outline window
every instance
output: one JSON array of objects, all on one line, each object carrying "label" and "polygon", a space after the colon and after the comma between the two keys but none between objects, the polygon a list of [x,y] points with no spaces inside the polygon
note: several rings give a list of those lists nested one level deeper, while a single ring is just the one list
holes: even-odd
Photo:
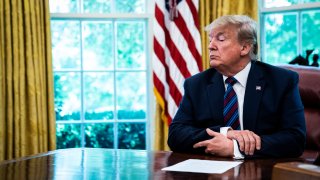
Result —
[{"label": "window", "polygon": [[320,46],[320,0],[260,0],[260,10],[261,48],[261,57],[263,61],[273,64],[288,63],[296,57],[296,56],[301,55],[306,58],[306,50],[313,50],[313,54],[309,55],[309,65],[312,64],[312,56],[315,54],[319,54]]},{"label": "window", "polygon": [[149,145],[150,99],[150,89],[149,47],[150,15],[146,12],[147,6],[147,0],[108,0],[104,1],[90,0],[50,0],[52,47],[54,74],[54,82],[57,142],[57,148],[94,147],[128,149],[148,149]]}]

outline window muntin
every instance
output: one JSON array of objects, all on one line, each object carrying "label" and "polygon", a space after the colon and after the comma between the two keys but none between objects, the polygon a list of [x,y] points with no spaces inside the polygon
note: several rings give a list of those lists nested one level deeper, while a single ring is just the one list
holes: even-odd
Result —
[{"label": "window muntin", "polygon": [[104,1],[98,0],[50,0],[50,12],[53,13],[80,13],[78,12],[85,13],[99,13],[103,14],[108,13],[134,13],[139,14],[146,13],[146,0],[102,0]]},{"label": "window muntin", "polygon": [[[151,18],[147,16],[135,15],[145,13],[146,1],[142,0],[108,1],[103,2],[91,0],[68,1],[50,0],[51,15],[52,47],[54,73],[55,105],[57,128],[57,148],[87,147],[148,149],[148,137],[149,110],[148,101],[149,97],[148,82],[149,67],[147,62],[148,56],[148,23]],[[107,14],[111,12],[117,12],[111,16],[98,14]]]},{"label": "window muntin", "polygon": [[261,5],[265,8],[281,7],[285,7],[295,5],[309,3],[320,2],[320,0],[262,0],[263,5]]},{"label": "window muntin", "polygon": [[306,49],[315,49],[309,59],[309,64],[311,64],[312,59],[311,57],[315,54],[319,54],[319,46],[317,43],[319,39],[318,35],[320,30],[319,27],[319,22],[320,0],[282,0],[278,1],[272,0],[260,0],[260,26],[261,50],[260,52],[262,61],[274,64],[286,64],[299,55],[306,57]]},{"label": "window muntin", "polygon": [[270,63],[274,63],[274,64],[278,63],[287,62],[291,61],[292,57],[296,56],[297,52],[298,52],[297,47],[297,23],[296,18],[297,20],[297,13],[275,13],[269,14],[264,16],[265,38],[265,49],[264,47],[265,55],[265,59]]},{"label": "window muntin", "polygon": [[302,12],[302,21],[301,19],[302,27],[302,42],[303,52],[308,49],[315,49],[314,54],[319,54],[320,52],[320,35],[319,37],[320,31],[320,10],[315,10],[317,11],[312,10],[314,11],[306,11]]}]

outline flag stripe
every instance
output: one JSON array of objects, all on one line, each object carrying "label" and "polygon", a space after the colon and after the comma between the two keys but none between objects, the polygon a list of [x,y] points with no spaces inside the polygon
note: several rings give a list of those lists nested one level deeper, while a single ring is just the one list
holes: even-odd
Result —
[{"label": "flag stripe", "polygon": [[154,86],[156,87],[158,88],[156,88],[161,97],[165,97],[165,88],[163,84],[158,78],[155,74],[153,74],[153,78]]},{"label": "flag stripe", "polygon": [[196,45],[192,36],[189,31],[183,31],[188,28],[187,27],[186,22],[182,19],[182,15],[179,13],[177,20],[175,22],[180,31],[181,32],[185,32],[181,35],[183,35],[184,39],[188,42],[187,45],[190,51],[193,56],[194,59],[198,59],[201,58],[200,54],[197,50],[195,45]]},{"label": "flag stripe", "polygon": [[[187,2],[189,6],[189,8],[186,7],[182,7],[183,11],[180,11],[183,13],[181,13],[184,18],[186,23],[187,23],[188,29],[192,29],[196,28],[198,30],[196,31],[190,31],[191,34],[195,42],[194,41],[197,50],[197,54],[200,56],[195,58],[195,59],[199,68],[199,71],[202,71],[201,51],[201,42],[200,40],[201,38],[199,30],[199,21],[197,12],[197,8],[195,6],[192,2],[196,2],[195,1],[187,0]],[[192,18],[190,17],[191,15],[192,17]]]},{"label": "flag stripe", "polygon": [[[164,19],[165,16],[160,12],[159,11],[160,9],[156,7],[156,13],[159,17],[156,17],[157,21],[163,29],[165,33],[166,41],[165,40],[166,46],[166,50],[169,50],[170,54],[166,59],[169,59],[169,62],[165,62],[167,63],[165,64],[163,59],[159,59],[163,64],[166,68],[167,67],[168,63],[170,68],[169,70],[171,76],[173,72],[178,72],[174,69],[178,68],[180,73],[185,77],[182,78],[186,78],[191,76],[190,72],[189,72],[187,67],[186,62],[182,56],[181,56],[180,52],[176,47],[171,38],[170,33],[161,21],[158,20]],[[177,85],[182,88],[182,81],[178,84],[174,83],[171,77],[166,76],[166,80],[169,85],[169,90],[170,96],[172,96],[173,102],[175,102],[176,106],[178,106],[182,96],[182,90],[178,90]],[[172,78],[176,80],[175,76]],[[190,67],[194,67],[196,66],[192,66]],[[168,72],[167,68],[164,69],[166,69]],[[160,51],[162,51],[161,48]],[[176,65],[174,65],[175,62]],[[177,66],[178,63],[179,66]],[[159,49],[154,49],[157,50]],[[172,56],[171,58],[169,57]]]},{"label": "flag stripe", "polygon": [[166,41],[165,39],[166,46],[169,50],[173,59],[178,66],[180,71],[181,71],[185,78],[190,76],[190,74],[187,69],[186,62],[182,57],[180,53],[180,52],[175,45],[172,40],[169,31],[165,27],[165,23],[166,22],[160,21],[164,19],[164,15],[163,14],[160,10],[156,4],[156,17],[157,21],[163,29],[165,33]]},{"label": "flag stripe", "polygon": [[[184,78],[180,72],[181,71],[168,71],[168,67],[166,63],[164,61],[163,53],[159,53],[159,52],[163,52],[163,49],[155,38],[154,43],[154,48],[159,50],[160,51],[155,51],[156,56],[154,62],[154,70],[155,74],[159,77],[164,77],[165,81],[164,81],[161,83],[170,82],[168,83],[173,85],[169,85],[170,89],[169,87],[170,96],[171,94],[173,96],[176,103],[176,105],[178,105],[182,95],[183,89],[182,91],[183,82]],[[176,69],[178,69],[177,68],[174,63],[171,63],[170,66],[171,68]],[[160,74],[160,70],[162,72],[164,72],[163,70],[165,70],[165,72]],[[180,88],[179,88],[175,85],[177,84]],[[159,58],[160,55],[163,58]],[[170,75],[167,74],[171,73],[170,74]]]},{"label": "flag stripe", "polygon": [[[158,50],[153,52],[157,55],[157,56],[159,60],[163,60],[164,63],[165,59],[165,52],[164,50],[157,39],[158,38],[154,38],[154,49],[156,49]],[[156,69],[155,67],[154,69]]]},{"label": "flag stripe", "polygon": [[[158,91],[163,98],[164,96],[164,99],[167,99],[167,96],[164,91],[167,89],[163,84],[168,84],[169,88],[169,92],[166,92],[170,94],[170,96],[174,97],[176,97],[172,99],[174,100],[176,106],[178,106],[180,101],[182,97],[182,90],[179,90],[176,85],[177,83],[171,79],[175,79],[176,80],[178,78],[171,78],[171,76],[167,75],[166,76],[166,81],[163,81],[158,78],[159,77],[163,77],[163,75],[160,75],[159,70],[156,71],[154,71],[154,84],[156,88],[157,86]],[[158,61],[154,61],[154,65],[157,65],[157,67],[162,66],[162,63],[158,63],[161,61],[159,59]],[[171,72],[166,71],[166,74]],[[161,69],[159,68],[158,68],[156,69]],[[166,67],[165,69],[167,69]],[[168,83],[165,83],[166,82]],[[182,86],[181,87],[182,89]]]},{"label": "flag stripe", "polygon": [[199,27],[199,22],[197,8],[198,10],[198,4],[196,5],[192,2],[196,2],[197,1],[187,0],[186,1],[189,6],[191,13],[193,17],[194,22],[195,20],[195,25],[199,31],[200,28]]},{"label": "flag stripe", "polygon": [[169,7],[164,6],[170,1],[168,0],[156,0],[155,9],[154,36],[153,70],[154,92],[155,92],[156,98],[164,111],[164,119],[169,125],[178,108],[180,102],[184,93],[183,84],[186,78],[201,71],[202,70],[201,53],[201,46],[197,10],[198,12],[198,6],[199,0],[183,0],[175,1],[178,3],[176,7],[178,17],[174,17],[170,19]]},{"label": "flag stripe", "polygon": [[[197,69],[197,65],[191,65],[189,64],[194,62],[193,61],[189,61],[188,68],[185,68],[188,66],[182,66],[181,62],[176,62],[177,60],[181,60],[185,62],[186,62],[185,59],[188,59],[193,58],[190,51],[185,45],[188,44],[187,42],[180,31],[175,22],[177,19],[174,22],[167,20],[164,21],[164,26],[162,23],[161,25],[165,33],[166,40],[166,44],[167,43],[171,43],[169,45],[167,44],[167,46],[169,49],[171,54],[174,54],[178,56],[183,56],[183,58],[177,57],[173,57],[173,58],[177,65],[180,69],[185,69],[185,71],[189,71],[189,74],[184,74],[185,77],[189,77],[191,72],[191,74],[193,74],[200,71]],[[166,11],[164,7],[159,6],[159,10],[161,10],[162,14],[160,14],[164,17],[168,17],[169,13]],[[180,52],[184,52],[182,53],[180,55]],[[176,48],[179,47],[180,49]]]}]

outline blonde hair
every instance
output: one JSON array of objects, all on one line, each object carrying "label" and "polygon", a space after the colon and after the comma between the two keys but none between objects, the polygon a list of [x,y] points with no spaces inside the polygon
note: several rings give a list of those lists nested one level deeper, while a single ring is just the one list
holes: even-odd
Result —
[{"label": "blonde hair", "polygon": [[245,15],[226,15],[218,18],[212,22],[212,23],[205,27],[205,31],[210,31],[215,28],[227,25],[233,25],[237,27],[238,27],[238,41],[240,42],[244,42],[249,43],[252,45],[251,49],[249,53],[250,57],[252,60],[256,60],[257,58],[258,47],[257,38],[257,25],[255,21],[249,17]]}]

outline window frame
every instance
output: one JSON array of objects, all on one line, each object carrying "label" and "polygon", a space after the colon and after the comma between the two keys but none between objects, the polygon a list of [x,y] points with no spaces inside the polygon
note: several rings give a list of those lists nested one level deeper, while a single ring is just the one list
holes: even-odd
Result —
[{"label": "window frame", "polygon": [[[56,120],[56,124],[80,124],[81,138],[81,148],[85,148],[85,125],[95,123],[105,123],[103,124],[113,123],[114,133],[114,140],[113,149],[119,149],[118,142],[118,123],[134,123],[138,122],[145,123],[146,141],[146,150],[151,150],[153,146],[154,130],[154,120],[155,112],[153,107],[155,106],[153,92],[151,55],[153,50],[153,26],[152,22],[154,17],[153,8],[154,10],[154,2],[152,1],[145,0],[145,12],[143,13],[95,13],[50,13],[50,22],[53,20],[73,20],[80,21],[80,58],[81,66],[80,70],[53,70],[53,72],[80,72],[81,93],[80,97],[81,103],[80,116],[80,120]],[[85,70],[82,68],[83,56],[83,49],[81,33],[82,32],[81,23],[83,21],[111,21],[114,29],[113,33],[114,39],[113,43],[116,43],[116,36],[115,25],[117,21],[123,22],[134,20],[145,21],[145,32],[146,42],[145,46],[146,56],[146,65],[145,69],[141,70],[122,69],[116,68],[116,63],[114,63],[114,70]],[[111,120],[85,120],[84,103],[84,72],[114,72],[114,118]],[[146,72],[146,115],[145,119],[128,120],[118,119],[116,109],[117,104],[116,95],[117,94],[116,87],[116,72]],[[77,6],[81,6],[81,12],[83,12],[82,0],[78,0]],[[114,8],[114,4],[111,0],[111,8]],[[116,54],[114,54],[115,61],[117,59]],[[116,48],[112,50],[116,53]]]},{"label": "window frame", "polygon": [[[320,10],[320,2],[303,3],[299,4],[289,5],[291,6],[275,7],[265,8],[264,5],[264,0],[258,0],[258,7],[259,27],[260,27],[258,31],[259,31],[260,36],[259,40],[261,45],[260,46],[260,58],[263,62],[267,62],[265,57],[266,49],[265,35],[266,36],[264,23],[265,17],[265,15],[268,15],[276,13],[297,13],[297,20],[296,18],[297,24],[297,35],[298,33],[297,42],[297,50],[296,54],[303,54],[302,49],[302,19],[302,13],[307,11],[314,10]],[[299,3],[302,1],[300,0],[297,2]]]}]

